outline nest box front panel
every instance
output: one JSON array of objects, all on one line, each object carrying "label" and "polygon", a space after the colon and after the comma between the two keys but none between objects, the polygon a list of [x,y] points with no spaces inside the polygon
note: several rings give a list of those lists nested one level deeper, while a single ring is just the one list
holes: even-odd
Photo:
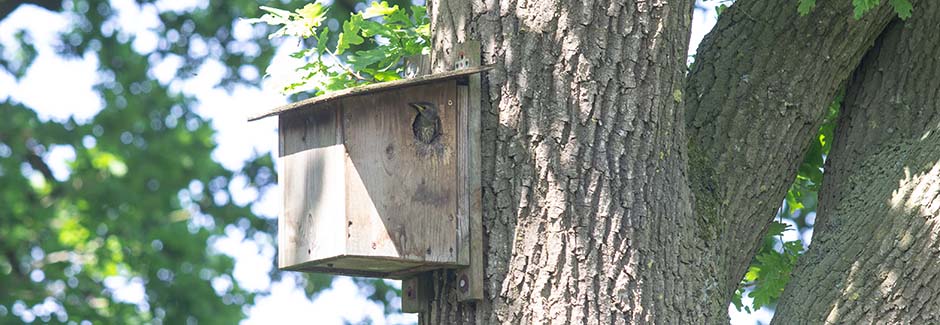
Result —
[{"label": "nest box front panel", "polygon": [[456,81],[450,80],[435,83],[351,97],[342,100],[342,133],[347,155],[346,166],[346,254],[352,256],[376,256],[411,261],[457,263],[457,116]]}]

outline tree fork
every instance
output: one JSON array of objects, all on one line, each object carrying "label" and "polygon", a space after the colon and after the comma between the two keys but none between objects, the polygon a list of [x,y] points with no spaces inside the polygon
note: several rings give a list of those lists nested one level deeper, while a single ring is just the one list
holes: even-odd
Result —
[{"label": "tree fork", "polygon": [[859,20],[851,19],[852,5],[849,1],[822,1],[808,16],[801,16],[791,3],[754,0],[740,0],[724,12],[713,30],[703,41],[690,74],[685,96],[690,153],[690,175],[695,201],[695,213],[703,223],[703,234],[718,245],[722,276],[720,283],[724,295],[730,298],[747,269],[787,190],[793,181],[805,152],[825,117],[828,105],[880,33],[896,14],[888,5],[880,6]]},{"label": "tree fork", "polygon": [[940,36],[935,33],[940,21],[940,3],[922,1],[908,21],[895,21],[884,33],[858,69],[848,87],[820,195],[819,211],[811,247],[798,263],[793,279],[785,290],[774,322],[782,324],[805,323],[890,323],[923,324],[940,322],[940,280],[940,261],[937,257],[940,208],[937,203],[940,180],[940,127],[940,67],[935,56],[940,50]]}]

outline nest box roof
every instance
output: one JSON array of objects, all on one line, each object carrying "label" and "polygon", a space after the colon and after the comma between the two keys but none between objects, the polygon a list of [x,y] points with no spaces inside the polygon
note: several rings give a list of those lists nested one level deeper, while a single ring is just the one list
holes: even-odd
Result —
[{"label": "nest box roof", "polygon": [[266,117],[278,115],[291,111],[312,107],[317,104],[322,104],[353,96],[362,95],[388,90],[407,87],[452,79],[465,79],[471,75],[490,70],[493,66],[479,66],[469,68],[438,73],[407,79],[403,79],[354,87],[340,91],[329,93],[280,106],[265,112],[249,116],[248,121],[255,121]]}]

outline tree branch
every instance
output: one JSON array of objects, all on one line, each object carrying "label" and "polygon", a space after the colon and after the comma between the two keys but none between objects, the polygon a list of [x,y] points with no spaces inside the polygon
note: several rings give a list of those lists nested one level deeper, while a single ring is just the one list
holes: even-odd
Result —
[{"label": "tree branch", "polygon": [[[940,40],[935,28],[940,24],[940,3],[922,0],[910,19],[893,22],[866,56],[849,83],[826,168],[825,182],[821,191],[812,247],[798,262],[791,281],[781,297],[773,324],[843,323],[924,324],[939,322],[935,311],[940,304],[940,293],[935,289],[940,272],[936,257],[936,249],[940,244],[936,235],[940,208],[936,203],[940,197],[936,189],[938,153],[940,149],[937,124],[940,119],[940,68],[937,64],[936,55]],[[847,286],[845,290],[830,290],[835,286]]]},{"label": "tree branch", "polygon": [[48,197],[52,198],[56,198],[60,195],[64,189],[54,176],[54,175],[49,166],[41,157],[30,149],[30,152],[25,155],[25,160],[32,168],[40,173],[53,188]]},{"label": "tree branch", "polygon": [[801,17],[795,8],[787,3],[761,0],[740,0],[722,14],[715,28],[702,43],[685,89],[686,121],[689,142],[690,178],[695,199],[695,212],[707,239],[718,242],[721,272],[725,277],[720,289],[730,298],[759,247],[761,239],[794,179],[807,147],[824,119],[829,104],[841,85],[895,14],[889,6],[884,5],[868,13],[860,20],[852,19],[853,5],[847,1],[822,1],[809,15]]},{"label": "tree branch", "polygon": [[35,170],[39,171],[44,177],[47,181],[52,182],[56,182],[56,180],[50,167],[44,162],[40,156],[34,153],[27,153],[26,156],[26,160],[29,165]]}]

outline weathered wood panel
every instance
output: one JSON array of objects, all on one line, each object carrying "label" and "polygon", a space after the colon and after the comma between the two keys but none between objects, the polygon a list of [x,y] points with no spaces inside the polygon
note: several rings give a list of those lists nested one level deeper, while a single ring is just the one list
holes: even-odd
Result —
[{"label": "weathered wood panel", "polygon": [[470,265],[470,239],[471,235],[469,221],[469,184],[468,180],[469,176],[468,163],[468,138],[469,134],[468,125],[468,114],[466,102],[468,101],[469,91],[467,85],[459,85],[457,88],[457,102],[459,106],[457,113],[458,118],[457,127],[457,175],[456,179],[457,191],[457,223],[458,227],[457,231],[458,243],[458,262],[463,265]]},{"label": "weathered wood panel", "polygon": [[326,147],[342,143],[342,134],[338,132],[340,125],[338,107],[338,103],[321,104],[321,109],[302,112],[291,112],[280,115],[279,122],[279,143],[280,147],[279,158],[305,150]]},{"label": "weathered wood panel", "polygon": [[420,274],[402,281],[401,311],[405,313],[413,313],[426,312],[431,293],[433,289],[431,281],[427,274]]},{"label": "weathered wood panel", "polygon": [[[396,257],[416,261],[457,263],[457,246],[456,129],[456,82],[452,80],[437,83],[347,98],[342,101],[343,131],[348,157],[346,162],[347,224],[347,254]],[[417,140],[411,126],[418,112],[408,104],[421,101],[431,102],[437,106],[442,128],[441,133],[430,145]]]},{"label": "weathered wood panel", "polygon": [[279,250],[278,263],[281,268],[321,258],[342,255],[345,251],[343,233],[337,230],[342,229],[345,218],[344,175],[345,151],[336,132],[338,114],[336,110],[326,110],[307,115],[287,114],[280,116],[280,143],[279,180],[283,187],[284,210],[282,216],[278,221],[279,234],[278,239]]},{"label": "weathered wood panel", "polygon": [[[458,86],[460,108],[466,121],[461,123],[466,133],[465,141],[459,141],[458,146],[464,157],[460,161],[464,164],[460,167],[459,176],[464,179],[462,187],[463,191],[459,196],[467,205],[463,211],[467,214],[466,219],[462,218],[467,224],[466,237],[462,237],[461,243],[469,252],[467,260],[461,259],[462,263],[469,266],[457,271],[458,300],[463,301],[483,299],[483,236],[482,213],[482,191],[481,174],[482,154],[480,145],[481,133],[481,82],[479,74],[469,76],[468,84]],[[479,42],[471,41],[458,44],[456,64],[460,65],[479,66],[481,58]]]}]

